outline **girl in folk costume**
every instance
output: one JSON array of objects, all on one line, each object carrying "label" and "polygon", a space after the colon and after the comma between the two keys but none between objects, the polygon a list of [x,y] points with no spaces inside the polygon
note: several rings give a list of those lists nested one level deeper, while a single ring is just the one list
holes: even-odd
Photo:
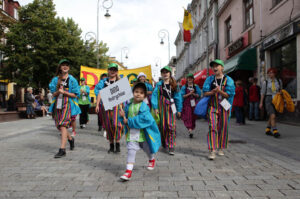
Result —
[{"label": "girl in folk costume", "polygon": [[[103,106],[104,105],[100,104],[101,98],[99,91],[104,88],[114,83],[120,79],[118,75],[118,65],[114,63],[110,63],[108,67],[108,78],[106,78],[100,81],[96,86],[94,90],[95,94],[97,97],[96,108],[96,112],[99,113],[99,107],[102,106],[101,108],[103,123],[103,127],[104,127],[106,131],[107,139],[110,143],[110,147],[108,151],[108,153],[112,152],[116,152],[119,153],[120,151],[120,140],[122,136],[123,132],[123,126],[120,121],[118,117],[119,115],[119,110],[123,105],[121,104],[112,108],[112,110],[109,110],[105,111]],[[116,149],[114,149],[115,144],[116,145]]]},{"label": "girl in folk costume", "polygon": [[209,130],[207,138],[209,153],[210,151],[208,158],[211,160],[215,159],[216,155],[216,151],[218,148],[218,155],[223,156],[224,154],[223,149],[227,148],[228,138],[228,124],[230,116],[231,109],[231,105],[235,94],[235,90],[234,81],[228,76],[223,73],[224,68],[224,64],[222,60],[215,59],[217,60],[211,62],[210,65],[214,71],[215,75],[209,76],[206,80],[204,84],[203,89],[204,96],[210,96],[208,107],[208,114]]},{"label": "girl in folk costume", "polygon": [[147,95],[144,101],[151,109],[151,97],[153,90],[153,88],[151,84],[146,81],[147,79],[146,73],[145,75],[143,72],[140,72],[138,76],[137,77],[137,82],[141,82],[145,84],[147,89]]},{"label": "girl in folk costume", "polygon": [[55,156],[55,158],[60,158],[66,155],[65,147],[68,139],[70,146],[70,150],[73,150],[75,146],[74,145],[75,140],[71,136],[67,129],[68,129],[71,124],[71,117],[81,113],[80,109],[78,105],[77,97],[80,93],[78,83],[76,79],[71,75],[69,74],[70,66],[70,62],[66,59],[61,59],[57,71],[57,76],[53,78],[50,84],[49,83],[49,88],[54,98],[51,105],[50,104],[49,112],[52,112],[53,118],[54,118],[56,127],[60,130],[61,134],[61,145],[59,151]]},{"label": "girl in folk costume", "polygon": [[[267,72],[268,76],[267,80],[263,82],[261,89],[261,97],[259,107],[261,110],[263,107],[263,101],[265,101],[264,105],[268,115],[269,115],[269,119],[267,125],[267,127],[265,131],[266,135],[274,136],[275,138],[279,138],[280,136],[276,126],[276,111],[274,106],[272,102],[273,97],[279,92],[281,92],[282,88],[282,82],[281,80],[276,78],[277,69],[273,68],[269,68]],[[273,133],[272,134],[271,127],[273,131]]]},{"label": "girl in folk costume", "polygon": [[156,84],[156,86],[152,94],[152,100],[151,98],[152,107],[157,115],[158,113],[160,117],[159,129],[160,128],[162,143],[163,147],[168,149],[170,155],[174,155],[175,148],[176,144],[175,140],[176,138],[176,112],[180,118],[182,109],[182,98],[179,87],[177,85],[175,79],[171,77],[171,70],[169,66],[165,66],[165,67],[161,69],[162,80]]},{"label": "girl in folk costume", "polygon": [[[102,105],[99,106],[99,111],[97,115],[98,117],[98,131],[102,131],[103,124],[102,113],[102,109],[101,111]],[[101,73],[100,80],[100,81],[106,78],[107,78],[107,73],[103,73],[102,75]],[[105,138],[106,136],[106,133],[107,132],[103,133],[103,135]],[[100,102],[101,104],[101,101]]]},{"label": "girl in folk costume", "polygon": [[149,170],[153,170],[155,167],[155,160],[154,155],[158,150],[161,144],[161,138],[159,130],[156,123],[151,114],[149,108],[145,102],[143,102],[147,95],[147,89],[144,83],[139,82],[134,85],[133,90],[133,95],[134,97],[129,104],[127,104],[124,110],[120,110],[120,114],[122,123],[126,125],[125,129],[126,135],[127,147],[128,151],[127,160],[126,170],[124,174],[120,178],[126,181],[130,180],[133,168],[135,162],[136,152],[141,149],[145,151],[147,155],[149,160],[147,168]]},{"label": "girl in folk costume", "polygon": [[181,96],[182,94],[184,100],[183,102],[182,115],[182,119],[184,123],[184,124],[188,130],[190,138],[193,138],[193,134],[192,132],[195,128],[195,122],[197,117],[194,113],[194,110],[197,103],[197,98],[198,100],[201,95],[201,91],[199,87],[199,86],[194,84],[194,78],[193,74],[188,74],[187,77],[187,83],[181,89]]}]

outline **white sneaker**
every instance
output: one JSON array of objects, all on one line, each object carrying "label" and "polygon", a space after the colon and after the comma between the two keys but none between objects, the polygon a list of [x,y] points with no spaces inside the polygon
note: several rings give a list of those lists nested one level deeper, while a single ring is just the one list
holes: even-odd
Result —
[{"label": "white sneaker", "polygon": [[81,125],[84,127],[82,128],[86,128],[86,125],[85,124]]},{"label": "white sneaker", "polygon": [[218,154],[220,156],[224,156],[224,151],[221,149],[219,149]]},{"label": "white sneaker", "polygon": [[104,129],[103,133],[103,137],[106,137],[107,133]]},{"label": "white sneaker", "polygon": [[214,160],[216,157],[215,151],[210,151],[209,155],[208,156],[209,161],[210,160]]}]

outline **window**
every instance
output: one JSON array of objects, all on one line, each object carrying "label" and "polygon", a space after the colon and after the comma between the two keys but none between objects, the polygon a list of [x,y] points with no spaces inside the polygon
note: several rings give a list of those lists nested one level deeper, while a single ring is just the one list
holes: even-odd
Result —
[{"label": "window", "polygon": [[277,68],[278,72],[276,73],[280,76],[278,76],[282,81],[283,85],[283,89],[284,89],[290,94],[292,98],[297,98],[297,60],[296,43],[296,39],[294,39],[289,42],[275,49],[271,50],[271,66]]},{"label": "window", "polygon": [[227,46],[232,40],[232,32],[231,21],[231,17],[229,17],[225,22],[225,42]]},{"label": "window", "polygon": [[211,43],[214,39],[214,21],[212,17],[210,20],[210,33],[209,31],[210,37],[210,38]]},{"label": "window", "polygon": [[272,7],[274,7],[282,1],[283,0],[272,0]]},{"label": "window", "polygon": [[19,20],[19,16],[18,11],[15,7],[14,10],[14,18],[17,20]]},{"label": "window", "polygon": [[245,16],[245,29],[252,25],[253,23],[253,0],[244,0]]},{"label": "window", "polygon": [[5,0],[0,0],[0,8],[4,10],[5,10]]}]

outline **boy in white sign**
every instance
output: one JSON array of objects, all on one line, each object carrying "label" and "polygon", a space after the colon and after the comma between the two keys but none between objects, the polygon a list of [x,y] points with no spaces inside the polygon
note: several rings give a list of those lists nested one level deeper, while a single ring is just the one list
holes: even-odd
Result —
[{"label": "boy in white sign", "polygon": [[158,150],[161,144],[160,132],[157,125],[150,112],[150,110],[146,103],[143,101],[147,96],[147,89],[144,83],[138,82],[140,83],[136,83],[133,89],[133,95],[134,97],[129,104],[127,104],[124,111],[120,109],[120,115],[122,118],[122,123],[126,125],[125,131],[126,135],[128,153],[126,171],[120,178],[125,181],[130,180],[133,168],[135,161],[136,152],[141,148],[148,154],[149,162],[147,168],[149,170],[153,170],[155,166],[155,162],[154,155]]},{"label": "boy in white sign", "polygon": [[228,76],[224,74],[224,64],[222,60],[216,59],[210,63],[215,75],[209,76],[206,80],[203,86],[203,90],[204,96],[210,96],[210,100],[208,106],[208,114],[209,130],[207,138],[208,148],[210,152],[208,158],[211,160],[215,159],[216,155],[215,154],[217,149],[219,148],[218,155],[223,156],[224,154],[223,149],[227,148],[228,138],[228,123],[230,116],[231,106],[235,94],[235,90],[234,81]]}]

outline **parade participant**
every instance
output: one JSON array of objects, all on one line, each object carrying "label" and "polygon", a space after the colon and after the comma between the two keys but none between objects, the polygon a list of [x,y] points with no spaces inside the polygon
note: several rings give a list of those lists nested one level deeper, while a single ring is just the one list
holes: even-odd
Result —
[{"label": "parade participant", "polygon": [[122,122],[125,126],[125,129],[128,153],[127,154],[127,164],[125,172],[120,178],[126,181],[130,180],[131,177],[137,151],[142,148],[146,153],[149,159],[149,162],[147,168],[149,170],[153,170],[155,167],[155,160],[154,155],[158,150],[161,144],[161,139],[159,130],[156,123],[151,114],[149,108],[143,100],[147,97],[147,86],[143,83],[139,82],[134,85],[133,91],[133,95],[134,97],[129,104],[127,104],[124,110],[120,110],[120,114]]},{"label": "parade participant", "polygon": [[155,114],[159,114],[160,118],[159,128],[161,133],[162,145],[165,148],[169,150],[169,155],[174,155],[176,143],[175,138],[176,140],[176,112],[180,118],[182,109],[182,98],[179,87],[178,87],[175,79],[171,75],[171,69],[169,66],[165,66],[161,71],[162,80],[156,84],[156,86],[152,94],[152,100],[151,98],[152,107],[154,110]]},{"label": "parade participant", "polygon": [[80,124],[80,128],[85,128],[88,121],[88,115],[90,104],[90,95],[89,97],[90,91],[90,87],[86,85],[86,81],[85,78],[81,78],[80,81],[81,86],[80,87],[80,96],[78,100],[78,104],[79,104],[81,110],[80,119],[79,118]]},{"label": "parade participant", "polygon": [[145,83],[147,90],[147,97],[146,97],[144,102],[151,108],[151,97],[153,90],[153,88],[151,84],[147,82],[147,78],[146,74],[145,74],[142,72],[141,71],[137,77],[137,82],[140,82]]},{"label": "parade participant", "polygon": [[195,122],[197,117],[194,113],[194,110],[198,100],[201,95],[201,91],[199,87],[199,86],[194,84],[194,77],[191,73],[187,75],[187,81],[185,85],[181,88],[181,96],[182,94],[184,100],[183,102],[182,115],[182,119],[186,128],[188,129],[189,137],[192,138],[193,138],[193,134],[192,132],[195,128]]},{"label": "parade participant", "polygon": [[[102,106],[99,106],[99,111],[97,115],[98,117],[98,131],[102,131],[103,124],[102,113]],[[100,81],[106,78],[107,78],[107,73],[103,73],[102,75],[101,73],[100,80]],[[105,138],[106,137],[106,133],[104,130],[103,135]],[[101,101],[100,102],[101,104]],[[105,133],[105,136],[104,135]]]},{"label": "parade participant", "polygon": [[209,131],[207,136],[208,148],[210,152],[208,158],[211,160],[215,159],[216,155],[216,151],[218,148],[218,155],[223,156],[224,154],[223,149],[227,149],[228,137],[228,122],[230,117],[231,107],[235,93],[235,89],[234,82],[230,77],[224,74],[224,64],[222,60],[216,59],[209,64],[213,68],[214,75],[210,76],[206,79],[204,84],[203,89],[204,96],[210,96],[208,107],[208,113]]},{"label": "parade participant", "polygon": [[[265,131],[266,135],[272,135],[276,138],[279,138],[280,136],[276,126],[276,111],[274,106],[272,102],[273,97],[279,92],[281,92],[282,88],[282,82],[281,80],[276,78],[277,69],[273,68],[269,68],[267,72],[268,76],[267,80],[263,82],[261,89],[261,98],[259,106],[261,110],[263,107],[263,101],[265,101],[265,103],[264,103],[266,111],[269,116],[267,127]],[[271,130],[271,128],[273,130],[273,134]]]},{"label": "parade participant", "polygon": [[[120,140],[122,136],[123,132],[123,126],[119,120],[118,118],[119,114],[119,109],[122,108],[123,104],[118,105],[114,107],[110,110],[105,111],[103,106],[104,105],[100,104],[101,98],[99,91],[104,88],[114,83],[120,79],[118,75],[118,65],[114,63],[110,63],[108,67],[108,78],[106,78],[100,81],[96,86],[94,90],[95,94],[97,97],[96,108],[96,112],[99,113],[99,107],[102,106],[101,108],[103,123],[103,127],[105,128],[107,136],[107,140],[109,140],[110,146],[108,153],[112,152],[116,152],[119,153],[120,151]],[[115,144],[116,146],[116,151],[114,148]]]},{"label": "parade participant", "polygon": [[57,76],[52,79],[50,85],[49,83],[49,88],[52,93],[54,98],[49,110],[52,114],[55,121],[56,128],[61,131],[61,145],[58,153],[53,157],[60,158],[66,155],[66,150],[65,148],[67,139],[70,145],[70,150],[73,150],[75,146],[75,139],[71,137],[71,136],[67,129],[68,129],[71,123],[71,117],[81,113],[76,97],[79,95],[79,88],[77,80],[73,76],[69,74],[70,66],[70,61],[66,59],[59,60],[59,62],[56,74]]}]

